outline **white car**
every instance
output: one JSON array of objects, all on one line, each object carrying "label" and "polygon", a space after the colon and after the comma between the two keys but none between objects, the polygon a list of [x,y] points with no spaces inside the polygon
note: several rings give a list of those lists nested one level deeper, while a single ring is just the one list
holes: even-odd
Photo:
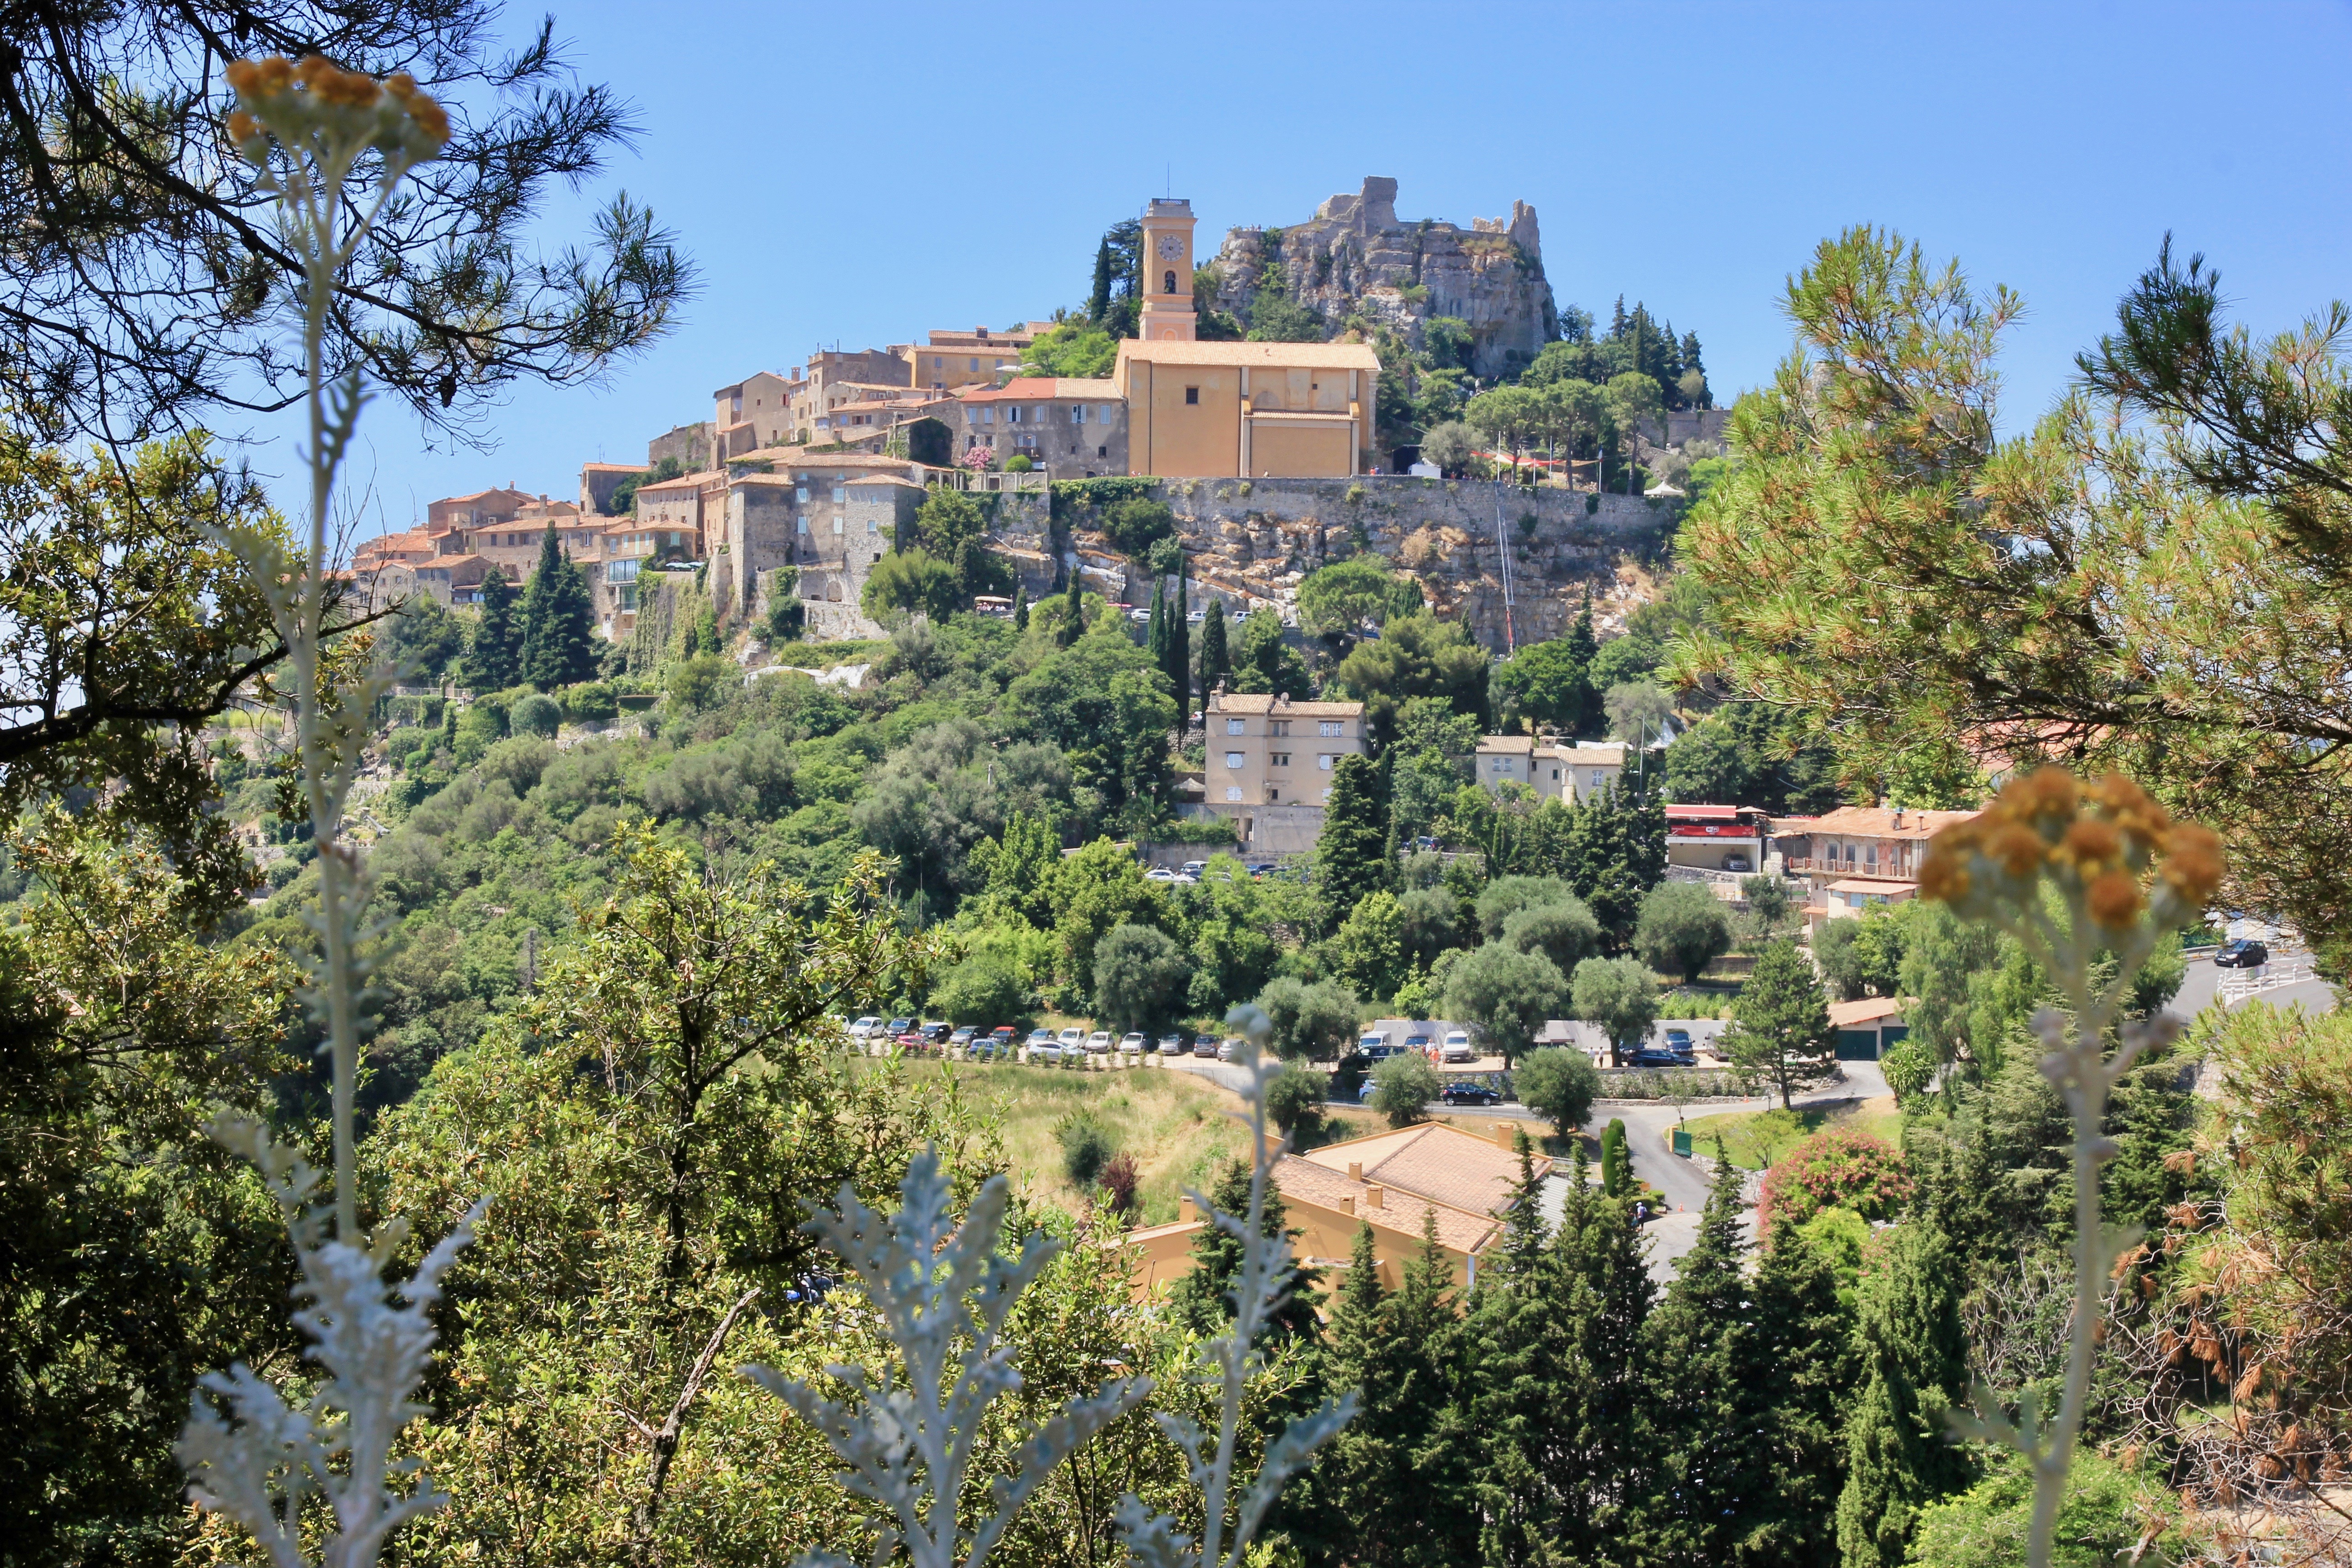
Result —
[{"label": "white car", "polygon": [[877,1016],[867,1016],[856,1019],[849,1027],[850,1038],[864,1042],[882,1028],[884,1021]]},{"label": "white car", "polygon": [[1230,1062],[1237,1059],[1245,1046],[1245,1042],[1239,1037],[1229,1037],[1221,1040],[1217,1046],[1216,1058],[1221,1062]]},{"label": "white car", "polygon": [[1058,1056],[1058,1047],[1054,1031],[1041,1027],[1031,1031],[1025,1042],[1032,1060],[1041,1059],[1048,1056]]},{"label": "white car", "polygon": [[1164,867],[1155,867],[1145,872],[1145,877],[1148,881],[1165,883],[1172,882],[1177,879],[1177,873],[1171,869]]},{"label": "white car", "polygon": [[1074,1026],[1061,1030],[1057,1037],[1059,1047],[1065,1052],[1076,1052],[1084,1049],[1086,1039],[1086,1031]]},{"label": "white car", "polygon": [[1179,876],[1196,880],[1207,868],[1207,862],[1199,860],[1185,862],[1179,869]]},{"label": "white car", "polygon": [[1123,1036],[1118,1042],[1118,1048],[1121,1053],[1131,1054],[1139,1054],[1145,1052],[1148,1047],[1147,1037],[1139,1032],[1131,1032]]},{"label": "white car", "polygon": [[1089,1053],[1101,1054],[1108,1052],[1112,1048],[1113,1037],[1107,1031],[1097,1030],[1086,1038],[1085,1047]]},{"label": "white car", "polygon": [[1442,1048],[1442,1061],[1448,1064],[1475,1062],[1477,1054],[1466,1032],[1456,1030],[1448,1032],[1444,1037]]}]

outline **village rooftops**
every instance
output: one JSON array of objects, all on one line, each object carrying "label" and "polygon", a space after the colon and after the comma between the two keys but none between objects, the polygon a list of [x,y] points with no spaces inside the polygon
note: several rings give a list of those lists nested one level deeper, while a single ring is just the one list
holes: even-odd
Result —
[{"label": "village rooftops", "polygon": [[650,465],[640,463],[618,463],[585,462],[581,465],[583,470],[591,471],[627,473],[648,471]]},{"label": "village rooftops", "polygon": [[1213,705],[1220,715],[1238,716],[1274,714],[1308,718],[1360,718],[1364,704],[1353,701],[1295,701],[1271,694],[1222,692],[1215,695]]},{"label": "village rooftops", "polygon": [[1173,365],[1263,367],[1288,370],[1355,370],[1377,376],[1381,369],[1378,354],[1370,344],[1336,342],[1318,343],[1176,341],[1132,339],[1119,342],[1117,355],[1121,362],[1132,359]]},{"label": "village rooftops", "polygon": [[962,403],[977,404],[1021,401],[1075,400],[1114,400],[1120,395],[1116,384],[1108,378],[1101,379],[1028,376],[1016,377],[999,388],[971,387],[953,395]]},{"label": "village rooftops", "polygon": [[[918,466],[909,460],[865,452],[814,452],[798,446],[759,448],[727,459],[730,471],[748,464],[769,463],[795,469],[814,469],[853,468],[889,468],[909,472]],[[740,479],[772,478],[776,475],[740,475]]]},{"label": "village rooftops", "polygon": [[1891,1018],[1899,1018],[1912,1004],[1907,998],[1864,998],[1854,1001],[1831,1004],[1827,1011],[1832,1026],[1838,1029],[1853,1029]]},{"label": "village rooftops", "polygon": [[[1424,1233],[1424,1215],[1434,1215],[1436,1235],[1442,1246],[1467,1255],[1479,1251],[1500,1227],[1498,1221],[1487,1214],[1468,1211],[1432,1200],[1393,1185],[1351,1178],[1344,1169],[1335,1170],[1301,1157],[1286,1156],[1277,1161],[1273,1173],[1276,1185],[1286,1198],[1353,1215],[1358,1219],[1416,1240]],[[1376,1193],[1382,1200],[1376,1205],[1370,1201]]]},{"label": "village rooftops", "polygon": [[724,469],[709,469],[641,485],[635,493],[640,496],[685,493],[724,480],[727,476]]},{"label": "village rooftops", "polygon": [[1979,814],[1973,811],[1927,810],[1847,806],[1830,811],[1798,826],[1793,824],[1789,831],[1809,831],[1818,837],[1837,837],[1927,839],[1947,826],[1974,818]]},{"label": "village rooftops", "polygon": [[[1515,1149],[1504,1147],[1499,1138],[1480,1137],[1438,1122],[1323,1145],[1300,1159],[1369,1184],[1383,1185],[1471,1214],[1496,1215],[1509,1204],[1519,1182],[1520,1165]],[[1551,1169],[1549,1158],[1536,1154],[1533,1169],[1539,1178]]]}]

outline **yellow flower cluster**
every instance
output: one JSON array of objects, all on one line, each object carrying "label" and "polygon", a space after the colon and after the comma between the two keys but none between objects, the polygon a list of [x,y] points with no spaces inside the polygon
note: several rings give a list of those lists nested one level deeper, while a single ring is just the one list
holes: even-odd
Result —
[{"label": "yellow flower cluster", "polygon": [[2045,874],[2068,896],[2077,896],[2095,924],[2116,932],[2130,927],[2151,907],[2165,924],[2179,923],[2200,913],[2219,887],[2224,870],[2221,841],[2213,832],[2195,825],[2178,822],[2133,781],[2114,773],[2085,785],[2061,768],[2046,767],[2010,783],[1984,813],[1937,834],[1920,870],[1919,895],[1948,903],[1963,915],[1990,916],[2030,901]]},{"label": "yellow flower cluster", "polygon": [[229,135],[247,157],[257,163],[265,158],[269,133],[289,142],[320,133],[349,138],[414,163],[435,157],[450,136],[446,112],[404,72],[380,81],[363,73],[345,71],[316,54],[296,64],[279,57],[231,62],[225,74],[240,102],[226,122]]}]

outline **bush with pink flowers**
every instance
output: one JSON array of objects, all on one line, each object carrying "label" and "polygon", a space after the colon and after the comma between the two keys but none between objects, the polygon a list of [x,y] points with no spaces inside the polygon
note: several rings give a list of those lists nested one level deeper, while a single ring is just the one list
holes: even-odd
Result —
[{"label": "bush with pink flowers", "polygon": [[1832,1126],[1804,1140],[1771,1166],[1763,1182],[1758,1207],[1759,1226],[1768,1232],[1778,1218],[1801,1224],[1827,1207],[1842,1207],[1870,1220],[1891,1219],[1915,1190],[1901,1152],[1884,1140],[1851,1128]]}]

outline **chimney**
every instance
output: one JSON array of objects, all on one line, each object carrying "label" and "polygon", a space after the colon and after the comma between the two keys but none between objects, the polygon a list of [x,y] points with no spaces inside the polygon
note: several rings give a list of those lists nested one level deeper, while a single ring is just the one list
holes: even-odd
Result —
[{"label": "chimney", "polygon": [[1350,1181],[1360,1183],[1363,1179],[1362,1165],[1360,1161],[1350,1161],[1347,1168],[1347,1174]]},{"label": "chimney", "polygon": [[1893,827],[1899,830],[1904,826],[1904,808],[1898,807],[1894,809],[1892,820]]},{"label": "chimney", "polygon": [[1370,1184],[1368,1189],[1365,1197],[1365,1204],[1370,1209],[1384,1209],[1384,1187],[1380,1184]]},{"label": "chimney", "polygon": [[1341,1199],[1346,1213],[1351,1215],[1356,1214],[1356,1199],[1352,1194],[1345,1196]]},{"label": "chimney", "polygon": [[1199,1217],[1194,1200],[1189,1194],[1180,1196],[1179,1223],[1192,1223]]},{"label": "chimney", "polygon": [[1516,1151],[1516,1133],[1518,1125],[1515,1122],[1504,1121],[1497,1124],[1496,1130],[1496,1141],[1497,1147],[1507,1152]]}]

